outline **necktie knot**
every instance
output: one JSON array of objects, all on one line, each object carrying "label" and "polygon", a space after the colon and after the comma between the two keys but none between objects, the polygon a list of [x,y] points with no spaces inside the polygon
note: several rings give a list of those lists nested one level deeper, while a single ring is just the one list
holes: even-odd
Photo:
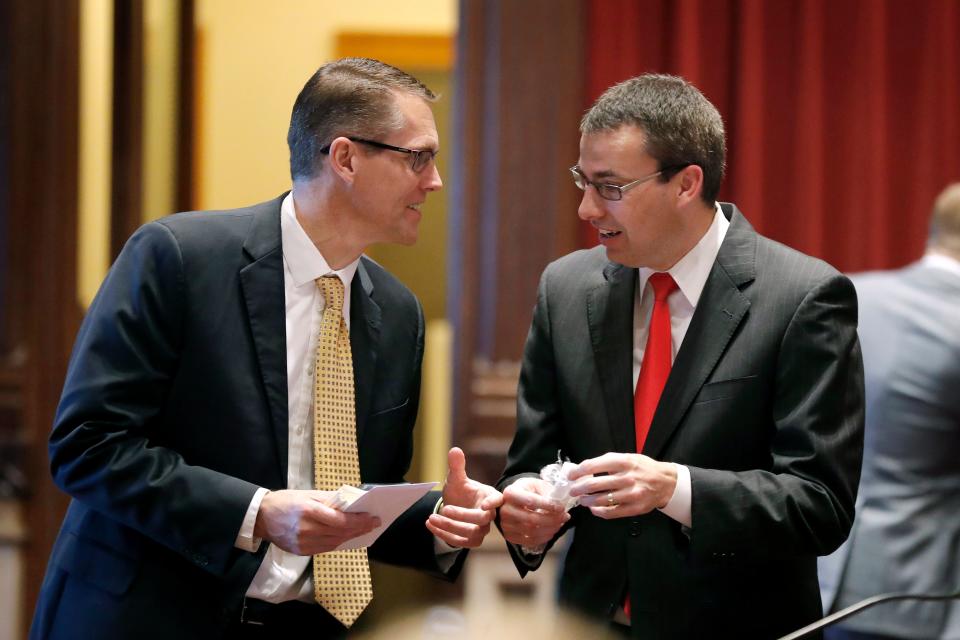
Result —
[{"label": "necktie knot", "polygon": [[341,279],[336,276],[324,276],[316,280],[317,285],[321,289],[327,305],[331,307],[335,310],[342,311],[344,302],[344,285]]},{"label": "necktie knot", "polygon": [[657,302],[664,302],[670,294],[678,288],[678,286],[670,274],[665,272],[659,272],[651,275],[649,281],[654,291],[654,297]]}]

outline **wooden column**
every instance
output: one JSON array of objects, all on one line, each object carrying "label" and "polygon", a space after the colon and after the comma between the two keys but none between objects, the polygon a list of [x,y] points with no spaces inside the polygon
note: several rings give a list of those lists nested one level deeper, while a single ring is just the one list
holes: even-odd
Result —
[{"label": "wooden column", "polygon": [[567,170],[578,156],[578,124],[583,108],[582,4],[576,0],[488,0],[484,2],[461,1],[457,62],[457,85],[454,130],[458,152],[451,174],[450,247],[448,309],[456,335],[454,442],[466,448],[471,474],[488,483],[498,479],[515,426],[516,387],[522,348],[532,315],[539,275],[548,262],[576,248],[578,195]]},{"label": "wooden column", "polygon": [[6,227],[0,242],[5,243],[7,260],[2,275],[6,283],[0,307],[5,326],[0,359],[7,391],[13,395],[15,429],[24,451],[24,467],[28,484],[27,517],[28,539],[24,547],[24,622],[28,625],[53,540],[58,531],[67,499],[50,481],[46,446],[70,351],[79,321],[76,283],[78,112],[78,0],[11,0],[0,4],[0,24],[6,25],[0,91],[9,101],[0,112],[4,134],[1,143],[8,161],[0,163],[1,218]]},{"label": "wooden column", "polygon": [[114,0],[113,127],[110,256],[112,263],[128,239],[143,222],[142,184],[144,55],[143,48],[143,0]]}]

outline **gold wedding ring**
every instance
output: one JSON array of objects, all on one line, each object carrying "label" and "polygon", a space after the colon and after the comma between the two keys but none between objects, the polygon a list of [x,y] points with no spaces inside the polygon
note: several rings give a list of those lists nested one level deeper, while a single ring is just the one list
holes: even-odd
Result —
[{"label": "gold wedding ring", "polygon": [[607,498],[607,502],[609,506],[616,506],[616,501],[614,500],[613,493],[609,492],[606,497]]}]

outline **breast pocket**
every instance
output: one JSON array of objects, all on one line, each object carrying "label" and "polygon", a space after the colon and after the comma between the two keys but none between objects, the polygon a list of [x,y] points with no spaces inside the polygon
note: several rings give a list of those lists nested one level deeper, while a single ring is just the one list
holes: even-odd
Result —
[{"label": "breast pocket", "polygon": [[409,403],[410,399],[408,397],[401,402],[394,404],[383,409],[378,409],[373,411],[370,415],[371,418],[374,418],[384,416],[389,413],[394,411],[398,411],[406,407]]},{"label": "breast pocket", "polygon": [[755,392],[759,381],[759,375],[751,375],[742,377],[711,382],[702,387],[694,402],[695,405],[699,405],[737,398],[743,395]]}]

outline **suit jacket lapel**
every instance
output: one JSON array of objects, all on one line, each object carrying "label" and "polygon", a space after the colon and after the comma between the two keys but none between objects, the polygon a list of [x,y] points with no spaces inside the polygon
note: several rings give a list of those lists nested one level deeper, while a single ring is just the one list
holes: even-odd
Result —
[{"label": "suit jacket lapel", "polygon": [[603,405],[607,408],[611,439],[618,451],[635,451],[635,433],[633,427],[632,349],[629,345],[633,345],[633,306],[637,273],[634,269],[611,263],[603,270],[604,280],[587,293],[587,312],[593,350],[603,397]]},{"label": "suit jacket lapel", "polygon": [[286,359],[285,306],[284,282],[279,211],[283,196],[276,201],[255,207],[250,231],[243,247],[252,262],[240,271],[240,283],[247,310],[249,325],[271,417],[280,475],[285,484],[288,453],[288,396]]},{"label": "suit jacket lapel", "polygon": [[724,204],[725,214],[729,213],[731,223],[706,283],[663,392],[642,453],[658,459],[673,433],[679,425],[688,408],[717,364],[750,306],[750,302],[739,288],[755,279],[756,233],[735,206]]},{"label": "suit jacket lapel", "polygon": [[361,442],[364,429],[369,415],[373,393],[373,385],[379,348],[381,320],[381,308],[372,296],[374,289],[373,284],[364,266],[365,259],[361,258],[351,289],[351,319],[350,336],[354,370],[357,441]]}]

